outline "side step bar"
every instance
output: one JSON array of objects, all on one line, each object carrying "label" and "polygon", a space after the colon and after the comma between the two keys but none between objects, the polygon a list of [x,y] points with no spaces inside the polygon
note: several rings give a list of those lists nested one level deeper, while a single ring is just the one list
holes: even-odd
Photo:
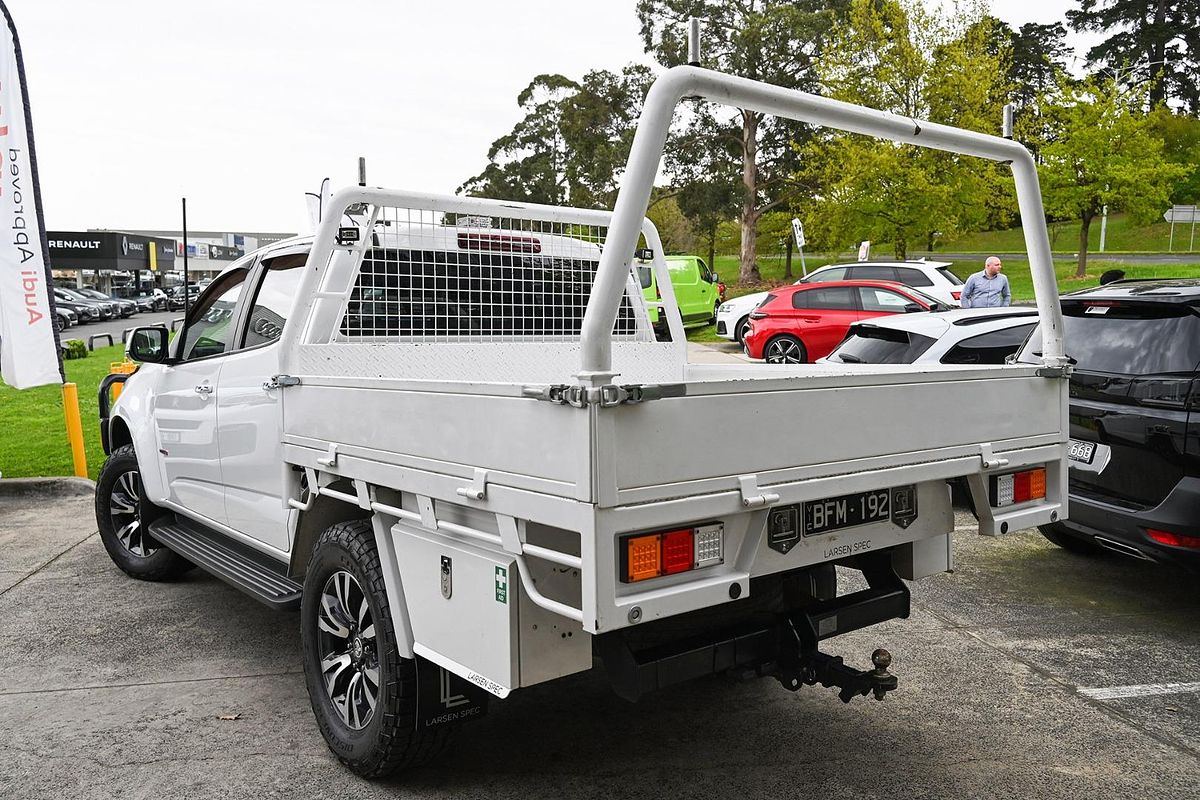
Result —
[{"label": "side step bar", "polygon": [[302,585],[285,576],[287,565],[266,556],[196,522],[169,513],[152,523],[147,531],[154,539],[202,569],[276,610],[293,610],[299,607]]}]

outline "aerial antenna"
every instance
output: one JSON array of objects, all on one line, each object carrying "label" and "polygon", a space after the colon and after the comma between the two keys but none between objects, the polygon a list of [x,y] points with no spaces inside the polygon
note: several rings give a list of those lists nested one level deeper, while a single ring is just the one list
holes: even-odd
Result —
[{"label": "aerial antenna", "polygon": [[1003,109],[1002,136],[1007,139],[1013,139],[1014,133],[1014,115],[1015,109],[1013,103],[1007,103]]},{"label": "aerial antenna", "polygon": [[366,162],[365,157],[360,156],[358,160],[359,185],[365,187],[366,185]]}]

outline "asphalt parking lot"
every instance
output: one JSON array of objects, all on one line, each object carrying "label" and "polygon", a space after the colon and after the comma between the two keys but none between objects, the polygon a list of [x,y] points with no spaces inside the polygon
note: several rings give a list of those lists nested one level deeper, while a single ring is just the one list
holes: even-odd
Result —
[{"label": "asphalt parking lot", "polygon": [[808,687],[793,695],[770,679],[741,683],[718,677],[680,686],[632,706],[612,695],[601,674],[590,673],[518,692],[463,731],[455,748],[435,764],[386,784],[366,784],[343,770],[329,754],[314,723],[300,672],[298,617],[269,611],[201,572],[169,585],[130,581],[110,563],[95,532],[87,486],[77,494],[0,497],[0,796],[16,798],[321,797],[562,797],[1065,798],[1194,798],[1200,781],[1200,602],[1194,578],[1141,562],[1111,558],[1092,560],[1059,551],[1032,530],[988,540],[968,531],[969,516],[959,515],[956,570],[915,584],[913,617],[833,640],[828,649],[864,666],[873,647],[887,646],[901,687],[883,703],[862,699],[843,707],[832,690]]},{"label": "asphalt parking lot", "polygon": [[[129,317],[81,324],[71,327],[60,333],[61,340],[80,339],[86,342],[91,335],[110,333],[114,344],[121,344],[123,332],[127,329],[141,326],[166,325],[169,329],[172,320],[183,316],[183,311],[168,311],[166,312],[148,312],[136,313]],[[108,345],[108,341],[99,341],[96,346]]]}]

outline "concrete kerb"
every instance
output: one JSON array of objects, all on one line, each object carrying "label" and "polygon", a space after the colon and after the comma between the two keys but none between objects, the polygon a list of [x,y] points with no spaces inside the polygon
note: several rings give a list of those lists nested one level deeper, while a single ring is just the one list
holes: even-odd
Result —
[{"label": "concrete kerb", "polygon": [[95,490],[95,482],[89,479],[76,477],[51,478],[47,477],[35,478],[10,478],[0,479],[0,499],[10,497],[17,498],[40,497],[67,497],[91,495]]}]

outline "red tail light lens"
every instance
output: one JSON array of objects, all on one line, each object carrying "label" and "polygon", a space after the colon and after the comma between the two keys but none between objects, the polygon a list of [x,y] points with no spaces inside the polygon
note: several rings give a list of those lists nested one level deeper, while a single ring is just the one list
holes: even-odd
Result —
[{"label": "red tail light lens", "polygon": [[693,563],[693,529],[687,529],[661,534],[661,559],[663,574],[674,574],[692,569]]},{"label": "red tail light lens", "polygon": [[1152,540],[1161,544],[1178,547],[1200,549],[1200,537],[1181,534],[1163,530],[1147,528],[1146,533]]},{"label": "red tail light lens", "polygon": [[961,300],[961,291],[951,291],[951,295],[954,300]]},{"label": "red tail light lens", "polygon": [[471,250],[489,250],[507,252],[518,252],[541,253],[541,244],[539,239],[532,237],[485,233],[458,233],[457,238],[459,248]]}]

